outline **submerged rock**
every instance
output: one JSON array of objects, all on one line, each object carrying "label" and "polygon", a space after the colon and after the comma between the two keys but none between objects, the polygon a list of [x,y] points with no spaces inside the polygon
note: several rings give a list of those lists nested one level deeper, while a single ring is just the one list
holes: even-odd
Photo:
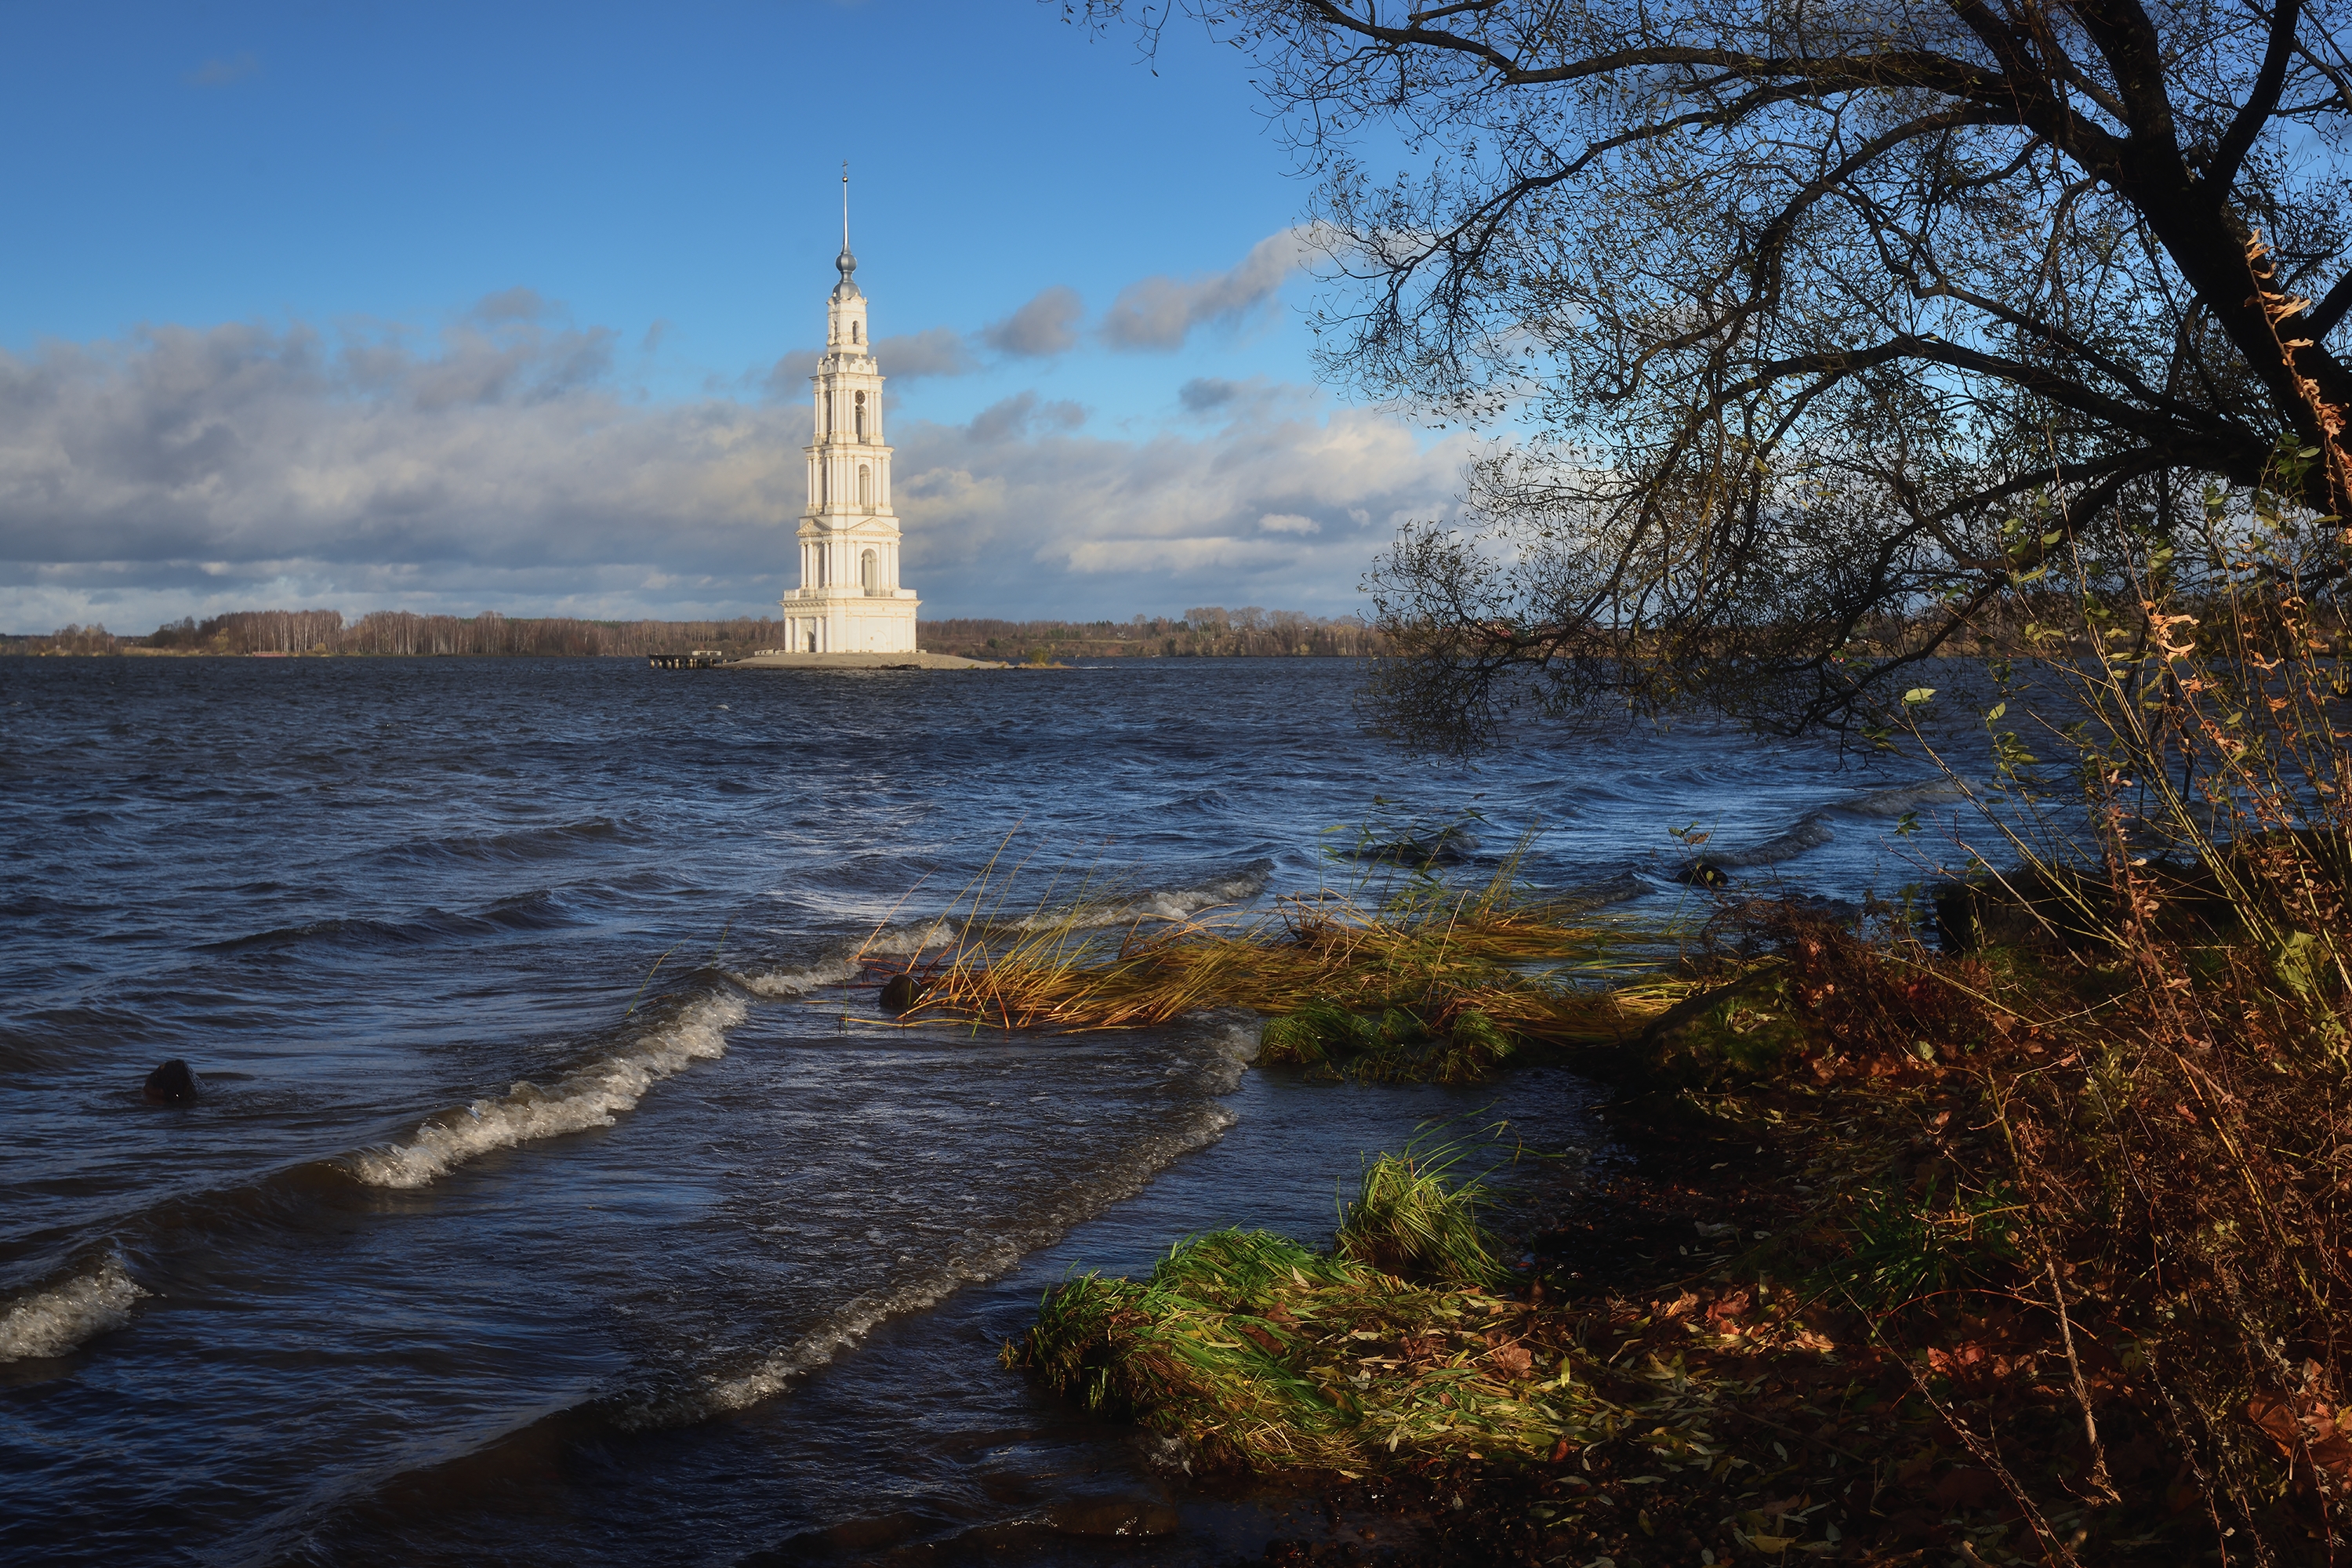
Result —
[{"label": "submerged rock", "polygon": [[142,1087],[143,1099],[152,1102],[174,1103],[195,1100],[202,1092],[202,1082],[184,1059],[173,1058],[161,1064],[148,1075]]},{"label": "submerged rock", "polygon": [[893,1016],[900,1016],[911,1010],[920,999],[921,988],[910,974],[901,973],[892,977],[882,986],[879,998],[881,1006]]}]

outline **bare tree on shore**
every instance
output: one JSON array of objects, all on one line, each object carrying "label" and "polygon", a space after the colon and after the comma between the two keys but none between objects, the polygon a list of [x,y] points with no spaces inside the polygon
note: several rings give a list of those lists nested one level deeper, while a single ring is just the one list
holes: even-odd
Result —
[{"label": "bare tree on shore", "polygon": [[[1319,325],[1326,368],[1367,391],[1521,432],[1470,473],[1471,531],[1408,528],[1370,582],[1381,624],[1399,643],[1376,695],[1394,728],[1461,744],[1489,732],[1525,674],[1557,708],[1724,707],[1780,730],[1851,722],[2023,575],[2063,555],[2128,608],[2118,563],[2196,567],[2208,487],[2238,496],[2269,474],[2315,515],[2352,516],[2352,479],[2340,439],[2352,390],[2347,351],[2352,81],[2345,0],[1190,0],[1179,6],[1245,51],[1301,164],[1322,178],[1312,225],[1334,287]],[[1170,8],[1068,0],[1073,18],[1157,26]],[[2334,593],[2342,560],[2306,587]],[[1411,166],[1380,161],[1401,140]]]}]

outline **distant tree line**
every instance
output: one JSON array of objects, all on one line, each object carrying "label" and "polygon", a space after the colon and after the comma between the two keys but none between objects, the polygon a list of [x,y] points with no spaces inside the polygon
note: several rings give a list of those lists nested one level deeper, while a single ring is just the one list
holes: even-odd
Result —
[{"label": "distant tree line", "polygon": [[1354,617],[1319,618],[1295,611],[1209,606],[1188,609],[1181,618],[1135,616],[1124,623],[1106,620],[1085,623],[961,618],[921,623],[919,641],[929,651],[975,658],[1019,660],[1071,657],[1367,657],[1386,651],[1386,638]]},{"label": "distant tree line", "polygon": [[[348,622],[334,609],[243,611],[167,623],[147,637],[114,637],[101,625],[64,626],[52,636],[0,637],[0,653],[97,655],[135,652],[229,656],[553,657],[630,657],[709,648],[733,657],[787,646],[783,623],[765,617],[708,621],[602,621],[566,617],[508,617],[490,611],[470,617],[379,610]],[[1322,619],[1289,610],[1192,608],[1180,619],[1138,616],[1125,623],[956,619],[919,623],[918,643],[928,651],[1011,660],[1084,657],[1361,656],[1382,651],[1382,637],[1352,617]]]},{"label": "distant tree line", "polygon": [[349,622],[337,610],[246,610],[168,623],[146,637],[114,637],[102,626],[68,626],[52,636],[0,638],[0,651],[26,654],[109,654],[138,651],[230,656],[257,655],[624,657],[704,648],[737,655],[783,645],[784,626],[774,619],[745,617],[717,621],[599,621],[568,617],[508,617],[490,611],[470,617],[393,611],[373,612]]},{"label": "distant tree line", "polygon": [[110,655],[119,653],[127,640],[114,636],[100,623],[85,626],[69,623],[49,637],[0,636],[0,655],[48,653],[76,655]]}]

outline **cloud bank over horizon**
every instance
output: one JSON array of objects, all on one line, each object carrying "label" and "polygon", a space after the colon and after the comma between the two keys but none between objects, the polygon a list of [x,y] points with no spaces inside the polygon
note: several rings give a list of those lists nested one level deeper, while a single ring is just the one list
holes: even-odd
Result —
[{"label": "cloud bank over horizon", "polygon": [[[649,404],[616,368],[616,333],[576,323],[530,289],[493,294],[436,333],[391,327],[151,326],[125,338],[0,355],[0,630],[42,633],[73,621],[138,633],[176,616],[263,606],[674,618],[768,613],[790,581],[809,415],[797,395]],[[1084,406],[1024,390],[956,425],[898,416],[892,426],[908,581],[926,595],[925,616],[1123,617],[1211,602],[1266,604],[1330,615],[1357,608],[1356,582],[1402,520],[1451,515],[1466,439],[1425,440],[1391,412],[1331,406],[1311,386],[1196,378],[1171,389],[1171,421],[1158,431],[1094,433]],[[1131,285],[1091,330],[1074,291],[1050,289],[971,338],[941,327],[876,344],[888,373],[952,374],[984,353],[1011,356],[1066,353],[1083,331],[1106,346],[1150,352],[1263,309],[1297,262],[1296,237],[1278,234],[1226,273]]]}]

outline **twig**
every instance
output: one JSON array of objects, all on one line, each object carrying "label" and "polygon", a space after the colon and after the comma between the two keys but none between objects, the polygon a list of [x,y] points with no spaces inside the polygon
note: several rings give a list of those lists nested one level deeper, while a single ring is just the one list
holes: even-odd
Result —
[{"label": "twig", "polygon": [[2119,1500],[2111,1482],[2104,1449],[2097,1430],[2090,1397],[2075,1351],[2071,1326],[2054,1257],[2044,1241],[2045,1270],[2050,1281],[2064,1352],[2069,1365],[2074,1392],[2079,1405],[2092,1461],[2089,1481],[2103,1501],[2110,1503]]},{"label": "twig", "polygon": [[678,944],[675,942],[672,947],[667,950],[656,959],[646,978],[633,996],[629,1008],[625,1013],[625,1020],[633,1014],[642,996],[663,963]]}]

